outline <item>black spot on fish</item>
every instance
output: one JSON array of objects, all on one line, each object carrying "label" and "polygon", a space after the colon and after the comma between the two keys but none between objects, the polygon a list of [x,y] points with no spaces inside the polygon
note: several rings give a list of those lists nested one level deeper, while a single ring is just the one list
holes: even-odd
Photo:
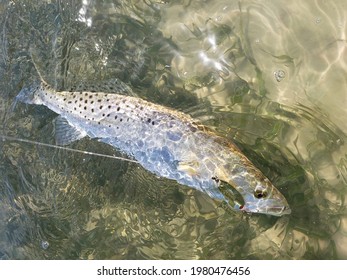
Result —
[{"label": "black spot on fish", "polygon": [[96,101],[100,102],[103,100],[99,99]]},{"label": "black spot on fish", "polygon": [[196,132],[197,130],[197,128],[195,126],[191,126],[189,127],[192,132]]},{"label": "black spot on fish", "polygon": [[92,97],[92,95],[89,95],[90,100]]},{"label": "black spot on fish", "polygon": [[120,107],[118,107],[117,110],[118,112],[120,109]]},{"label": "black spot on fish", "polygon": [[111,125],[108,126],[111,127]]},{"label": "black spot on fish", "polygon": [[143,106],[142,107],[141,105],[140,110],[143,110]]},{"label": "black spot on fish", "polygon": [[87,108],[88,107],[84,106],[84,110],[87,110]]},{"label": "black spot on fish", "polygon": [[220,181],[218,177],[216,176],[215,176],[211,178],[213,180],[217,183],[221,182]]},{"label": "black spot on fish", "polygon": [[108,102],[111,100],[109,99],[105,100]]},{"label": "black spot on fish", "polygon": [[97,123],[100,125],[100,122]]},{"label": "black spot on fish", "polygon": [[119,127],[116,128],[119,129]]},{"label": "black spot on fish", "polygon": [[109,105],[108,108],[111,109],[111,107],[113,106]]},{"label": "black spot on fish", "polygon": [[116,114],[115,118],[116,120],[118,116]]},{"label": "black spot on fish", "polygon": [[66,101],[66,98],[64,98],[63,101]]},{"label": "black spot on fish", "polygon": [[88,102],[87,98],[84,102],[85,102],[86,105]]},{"label": "black spot on fish", "polygon": [[68,100],[68,104],[71,104],[72,103],[71,99],[69,102]]},{"label": "black spot on fish", "polygon": [[95,102],[92,100],[91,103],[92,104]]},{"label": "black spot on fish", "polygon": [[105,114],[105,113],[103,113],[102,115],[104,118]]},{"label": "black spot on fish", "polygon": [[106,117],[109,117],[111,115],[109,114],[108,113]]},{"label": "black spot on fish", "polygon": [[123,119],[121,117],[120,121],[121,123]]},{"label": "black spot on fish", "polygon": [[156,122],[152,121],[152,125],[155,125],[155,123]]},{"label": "black spot on fish", "polygon": [[92,107],[91,112],[94,112],[94,109]]},{"label": "black spot on fish", "polygon": [[82,101],[84,99],[82,97],[78,100]]},{"label": "black spot on fish", "polygon": [[74,110],[76,110],[76,107],[74,107]]},{"label": "black spot on fish", "polygon": [[149,117],[147,121],[149,124],[151,121],[151,119]]}]

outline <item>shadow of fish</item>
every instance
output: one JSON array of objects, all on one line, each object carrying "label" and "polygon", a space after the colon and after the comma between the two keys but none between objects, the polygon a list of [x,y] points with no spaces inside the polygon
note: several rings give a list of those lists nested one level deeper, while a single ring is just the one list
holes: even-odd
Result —
[{"label": "shadow of fish", "polygon": [[[37,82],[29,87],[23,88],[17,96],[18,101],[30,104],[44,105],[59,115],[56,120],[56,142],[60,145],[65,145],[87,136],[98,139],[124,152],[137,161],[146,169],[160,176],[175,180],[181,184],[191,187],[206,193],[214,199],[225,201],[232,205],[229,195],[231,191],[230,186],[237,190],[244,200],[243,206],[232,206],[239,210],[252,213],[260,213],[279,216],[292,212],[285,198],[271,183],[236,147],[233,143],[217,135],[206,127],[199,125],[188,115],[135,97],[101,92],[79,91],[56,91],[44,82]],[[220,187],[220,182],[226,182],[229,186],[225,189]]]}]

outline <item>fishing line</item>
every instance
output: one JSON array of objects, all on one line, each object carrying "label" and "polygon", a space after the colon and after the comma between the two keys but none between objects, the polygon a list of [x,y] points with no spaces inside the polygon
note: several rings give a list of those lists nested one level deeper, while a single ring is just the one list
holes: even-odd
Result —
[{"label": "fishing line", "polygon": [[87,155],[91,155],[108,158],[126,161],[135,163],[139,163],[136,161],[131,159],[120,157],[109,155],[97,153],[86,151],[70,148],[51,144],[38,142],[39,141],[35,141],[19,138],[3,135],[0,134],[0,138],[4,141],[7,140],[20,142],[27,143],[35,145],[39,145],[47,147],[59,149],[69,151],[80,153]]}]

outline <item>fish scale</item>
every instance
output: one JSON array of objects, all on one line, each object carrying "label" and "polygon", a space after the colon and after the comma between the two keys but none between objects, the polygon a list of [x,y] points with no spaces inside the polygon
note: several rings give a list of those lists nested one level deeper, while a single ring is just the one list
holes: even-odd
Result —
[{"label": "fish scale", "polygon": [[[60,115],[56,121],[56,135],[57,143],[65,145],[87,136],[108,144],[136,159],[144,168],[162,177],[175,180],[179,183],[206,193],[213,199],[223,200],[232,205],[230,199],[232,191],[231,187],[237,190],[245,201],[239,210],[254,213],[261,213],[279,216],[290,213],[290,209],[285,198],[271,183],[239,150],[232,142],[219,136],[209,129],[199,124],[187,114],[131,96],[93,91],[56,91],[44,82],[38,82],[27,88],[22,88],[16,100],[30,104],[43,105]],[[225,182],[228,186],[226,190],[220,187],[220,182]]]}]

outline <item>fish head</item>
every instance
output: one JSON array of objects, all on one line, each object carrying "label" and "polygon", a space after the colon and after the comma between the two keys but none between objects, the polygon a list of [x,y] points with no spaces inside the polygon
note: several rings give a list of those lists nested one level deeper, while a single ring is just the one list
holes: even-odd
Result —
[{"label": "fish head", "polygon": [[[219,177],[223,182],[227,183],[226,187],[220,188],[222,193],[230,205],[235,209],[248,213],[255,213],[279,216],[290,214],[291,210],[286,199],[274,185],[257,169],[252,167],[244,170],[236,175],[235,174],[224,177],[223,176]],[[235,189],[240,196],[240,202],[235,203],[235,196],[231,188]]]},{"label": "fish head", "polygon": [[239,191],[245,203],[239,207],[240,210],[245,212],[252,213],[257,213],[278,216],[286,215],[292,213],[288,203],[286,199],[274,185],[266,178],[262,178],[261,180],[257,180],[249,186],[249,192]]},{"label": "fish head", "polygon": [[16,97],[16,103],[17,101],[22,102],[28,104],[42,104],[42,100],[41,96],[44,92],[43,86],[41,82],[37,81],[28,86],[23,87]]}]

